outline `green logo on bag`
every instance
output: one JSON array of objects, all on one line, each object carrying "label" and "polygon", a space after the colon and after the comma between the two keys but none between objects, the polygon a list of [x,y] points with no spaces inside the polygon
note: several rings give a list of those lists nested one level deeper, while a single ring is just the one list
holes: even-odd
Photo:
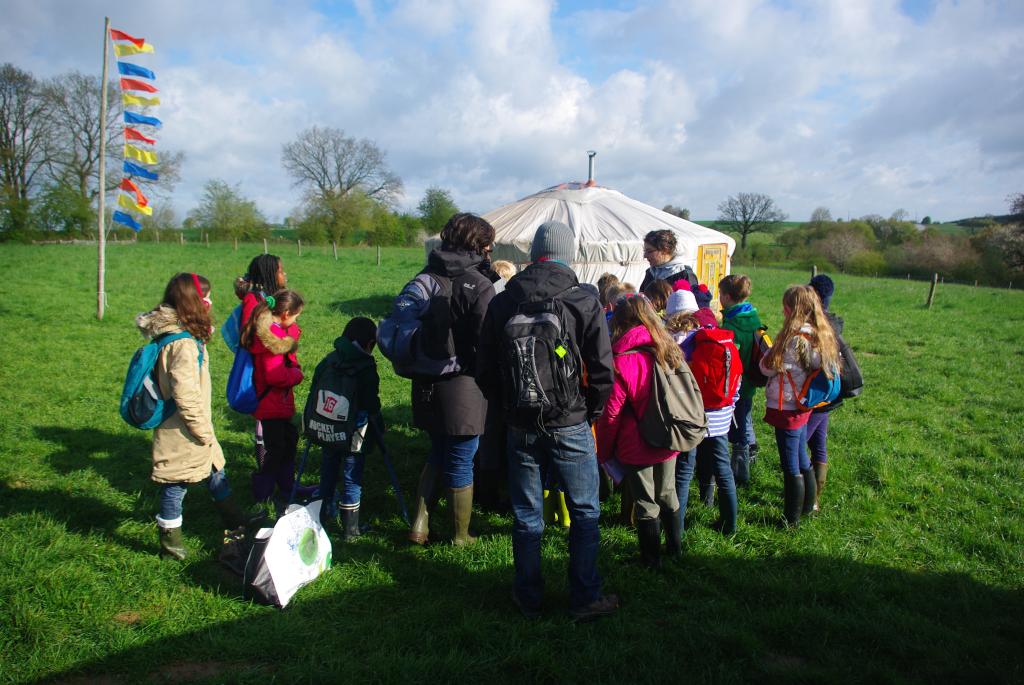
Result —
[{"label": "green logo on bag", "polygon": [[311,528],[307,528],[302,534],[297,549],[301,561],[306,565],[312,565],[317,561],[318,553],[318,541],[316,532]]}]

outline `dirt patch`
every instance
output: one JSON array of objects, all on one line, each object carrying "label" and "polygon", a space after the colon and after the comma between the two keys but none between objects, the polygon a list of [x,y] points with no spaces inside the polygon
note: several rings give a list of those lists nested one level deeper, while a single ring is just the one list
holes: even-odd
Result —
[{"label": "dirt patch", "polygon": [[133,625],[137,624],[141,621],[142,617],[141,613],[137,611],[121,611],[113,616],[113,621],[126,625]]}]

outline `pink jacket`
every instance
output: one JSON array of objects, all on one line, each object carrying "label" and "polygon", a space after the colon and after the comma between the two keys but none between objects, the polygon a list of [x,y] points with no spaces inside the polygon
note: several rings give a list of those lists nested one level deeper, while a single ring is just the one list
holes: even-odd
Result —
[{"label": "pink jacket", "polygon": [[295,413],[295,405],[293,387],[303,381],[303,373],[295,355],[301,331],[295,323],[285,329],[274,321],[269,311],[264,310],[256,322],[256,335],[249,349],[253,357],[253,380],[257,394],[262,395],[266,392],[253,415],[257,419],[291,418]]},{"label": "pink jacket", "polygon": [[622,463],[637,466],[644,466],[662,462],[677,456],[677,451],[653,447],[645,442],[639,431],[638,417],[643,415],[649,401],[654,360],[653,353],[642,351],[631,354],[622,354],[635,348],[652,344],[651,335],[644,326],[638,326],[628,331],[612,344],[615,370],[615,382],[603,412],[595,426],[598,460],[603,463],[614,456]]}]

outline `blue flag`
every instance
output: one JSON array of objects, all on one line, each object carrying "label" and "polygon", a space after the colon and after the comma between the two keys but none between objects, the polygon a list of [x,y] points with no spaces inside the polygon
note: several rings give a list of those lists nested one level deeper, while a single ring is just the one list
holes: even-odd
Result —
[{"label": "blue flag", "polygon": [[154,181],[158,180],[158,174],[149,170],[142,166],[128,160],[124,160],[123,165],[123,170],[126,174],[143,178]]},{"label": "blue flag", "polygon": [[136,76],[145,78],[155,80],[155,74],[150,70],[140,66],[130,63],[119,61],[117,63],[119,72],[121,75],[128,76]]},{"label": "blue flag", "polygon": [[113,221],[120,223],[129,227],[138,232],[142,227],[131,215],[121,211],[114,211],[112,215]]},{"label": "blue flag", "polygon": [[129,111],[124,111],[124,122],[131,124],[138,124],[154,126],[158,128],[162,125],[160,120],[156,118],[139,114]]}]

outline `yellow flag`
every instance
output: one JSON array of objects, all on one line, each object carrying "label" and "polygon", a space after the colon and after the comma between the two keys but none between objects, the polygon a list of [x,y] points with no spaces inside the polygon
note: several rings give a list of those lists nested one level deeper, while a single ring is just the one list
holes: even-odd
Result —
[{"label": "yellow flag", "polygon": [[153,53],[154,49],[152,45],[148,43],[145,43],[140,47],[132,43],[115,43],[114,46],[115,55],[119,57],[123,56],[132,55],[143,53]]},{"label": "yellow flag", "polygon": [[120,194],[118,197],[118,204],[123,207],[129,209],[139,212],[147,216],[151,216],[153,211],[152,207],[139,205],[126,195]]},{"label": "yellow flag", "polygon": [[159,97],[150,97],[150,98],[123,93],[122,97],[124,105],[152,106],[159,105],[160,101]]},{"label": "yellow flag", "polygon": [[124,145],[124,155],[126,158],[130,158],[149,164],[157,164],[158,159],[155,152],[145,150],[133,145]]}]

